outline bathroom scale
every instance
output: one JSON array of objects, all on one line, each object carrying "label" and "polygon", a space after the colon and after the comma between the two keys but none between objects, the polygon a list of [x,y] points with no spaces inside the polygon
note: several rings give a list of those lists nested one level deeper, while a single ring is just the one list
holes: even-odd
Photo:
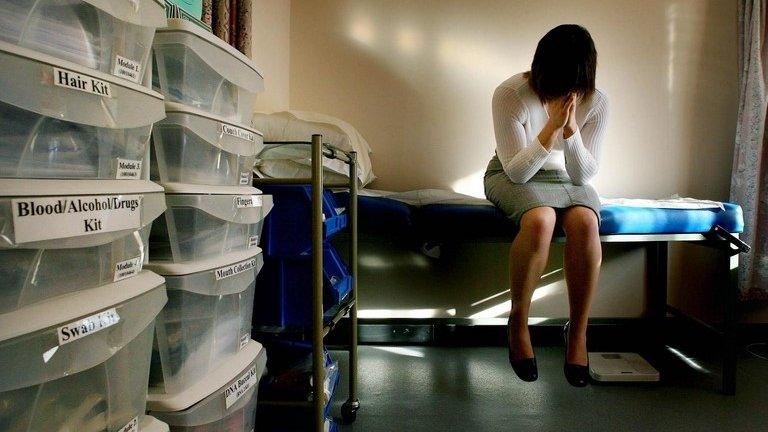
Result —
[{"label": "bathroom scale", "polygon": [[660,378],[659,372],[639,354],[635,353],[599,352],[589,353],[589,371],[592,379],[598,382],[658,382]]}]

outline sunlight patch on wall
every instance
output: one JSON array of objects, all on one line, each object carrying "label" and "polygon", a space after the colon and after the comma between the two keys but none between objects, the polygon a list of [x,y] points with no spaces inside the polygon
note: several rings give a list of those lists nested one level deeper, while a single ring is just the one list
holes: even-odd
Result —
[{"label": "sunlight patch on wall", "polygon": [[[470,319],[493,318],[509,313],[511,309],[511,299],[478,312],[469,316]],[[532,296],[532,303],[546,297],[553,295],[560,291],[559,281],[548,284],[536,289]]]},{"label": "sunlight patch on wall", "polygon": [[354,40],[364,45],[369,46],[373,45],[376,36],[374,27],[372,22],[369,18],[361,17],[353,18],[349,31],[349,36]]},{"label": "sunlight patch on wall", "polygon": [[358,311],[358,318],[378,319],[393,318],[410,318],[414,319],[441,318],[455,316],[457,310],[453,309],[362,309]]},{"label": "sunlight patch on wall", "polygon": [[484,185],[483,177],[484,177],[485,170],[484,169],[459,179],[452,184],[451,189],[455,192],[479,198],[485,198]]}]

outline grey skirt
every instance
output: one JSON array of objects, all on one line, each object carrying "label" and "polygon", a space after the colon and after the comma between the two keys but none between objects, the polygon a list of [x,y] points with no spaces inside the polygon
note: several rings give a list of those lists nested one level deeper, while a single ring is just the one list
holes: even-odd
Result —
[{"label": "grey skirt", "polygon": [[576,206],[588,207],[594,211],[600,224],[600,202],[598,194],[592,186],[588,185],[577,186],[573,184],[565,171],[555,170],[540,170],[527,182],[523,184],[513,183],[506,174],[498,157],[494,156],[489,163],[484,178],[485,193],[488,200],[498,207],[511,219],[519,225],[523,214],[529,210],[538,207],[549,207],[560,209]]}]

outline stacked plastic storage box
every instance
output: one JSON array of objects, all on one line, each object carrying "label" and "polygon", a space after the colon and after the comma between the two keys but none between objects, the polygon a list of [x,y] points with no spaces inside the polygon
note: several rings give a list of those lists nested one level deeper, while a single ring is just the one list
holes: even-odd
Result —
[{"label": "stacked plastic storage box", "polygon": [[168,431],[167,425],[145,414],[154,320],[167,300],[163,278],[143,268],[148,252],[148,238],[152,221],[166,209],[163,188],[147,180],[146,160],[152,124],[164,117],[162,96],[148,88],[150,77],[148,62],[155,29],[166,24],[163,4],[153,0],[122,2],[91,0],[11,0],[0,2],[0,277],[3,285],[0,289],[0,430],[5,432],[30,431]]},{"label": "stacked plastic storage box", "polygon": [[167,27],[159,30],[154,43],[155,86],[166,98],[166,118],[157,124],[152,133],[152,177],[165,186],[167,210],[152,228],[149,244],[152,261],[146,266],[167,278],[168,302],[158,318],[150,377],[149,413],[169,424],[171,431],[251,432],[254,428],[258,386],[266,366],[266,350],[250,336],[257,275],[264,263],[259,243],[264,218],[272,206],[272,199],[251,186],[253,162],[263,143],[262,135],[248,126],[256,93],[263,89],[262,76],[249,59],[210,33],[185,20],[169,19]]}]

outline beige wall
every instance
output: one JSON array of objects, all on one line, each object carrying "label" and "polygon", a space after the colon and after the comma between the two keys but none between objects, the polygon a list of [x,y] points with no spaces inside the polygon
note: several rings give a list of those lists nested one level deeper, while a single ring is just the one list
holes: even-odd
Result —
[{"label": "beige wall", "polygon": [[[373,186],[383,189],[446,188],[482,196],[482,173],[494,149],[490,104],[493,88],[510,75],[528,69],[537,42],[545,32],[559,23],[581,23],[592,32],[599,54],[598,85],[610,95],[612,109],[601,170],[594,186],[606,197],[664,197],[674,193],[712,199],[727,199],[736,106],[736,2],[725,0],[664,0],[642,1],[588,0],[570,1],[540,0],[301,0],[291,4],[290,107],[294,109],[318,111],[340,117],[357,126],[374,148],[374,170],[380,178]],[[714,309],[701,293],[711,292],[711,256],[675,246],[671,268],[672,298],[684,308],[706,315]],[[604,275],[613,285],[602,289],[624,290],[627,304],[610,303],[619,315],[637,312],[637,297],[630,294],[637,282],[621,284],[620,274]],[[633,264],[642,269],[641,256]]]},{"label": "beige wall", "polygon": [[482,190],[481,173],[494,150],[490,103],[494,87],[508,76],[527,69],[537,42],[547,30],[565,21],[583,24],[593,33],[599,53],[598,85],[607,91],[612,103],[611,121],[604,148],[603,167],[595,185],[603,195],[656,197],[677,193],[726,198],[736,102],[735,2],[720,0],[611,1],[603,0],[557,1],[551,0],[444,0],[397,1],[371,0],[305,0],[292,2],[291,108],[324,112],[344,118],[357,126],[375,149],[374,167],[381,179],[375,186],[386,189],[451,188],[478,193]]},{"label": "beige wall", "polygon": [[255,111],[271,112],[285,110],[289,108],[290,28],[290,18],[291,0],[253,0],[252,45],[252,58],[259,67],[265,79],[266,91],[258,96],[255,107]]}]

